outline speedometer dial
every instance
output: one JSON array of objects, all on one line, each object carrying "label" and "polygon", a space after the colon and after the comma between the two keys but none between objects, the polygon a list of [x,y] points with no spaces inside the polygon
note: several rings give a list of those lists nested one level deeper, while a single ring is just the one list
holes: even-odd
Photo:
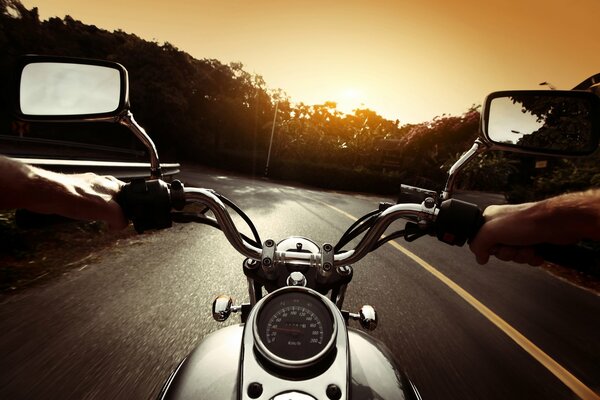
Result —
[{"label": "speedometer dial", "polygon": [[271,361],[288,366],[299,365],[307,365],[325,355],[333,344],[335,326],[333,317],[330,310],[319,295],[302,288],[291,288],[269,298],[262,306],[256,319],[255,336],[259,351]]},{"label": "speedometer dial", "polygon": [[285,306],[274,313],[267,322],[265,332],[266,342],[269,348],[289,359],[296,360],[310,357],[318,353],[323,344],[324,332],[323,324],[320,318],[311,310],[303,306]]}]

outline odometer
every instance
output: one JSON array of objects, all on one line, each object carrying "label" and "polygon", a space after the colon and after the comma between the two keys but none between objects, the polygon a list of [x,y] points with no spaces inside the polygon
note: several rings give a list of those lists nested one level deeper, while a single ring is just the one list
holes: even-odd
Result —
[{"label": "odometer", "polygon": [[331,312],[320,296],[303,289],[290,289],[275,294],[266,300],[258,312],[255,329],[255,337],[259,351],[267,358],[279,364],[290,365],[300,365],[309,364],[327,353],[332,346],[335,329],[334,320]]}]

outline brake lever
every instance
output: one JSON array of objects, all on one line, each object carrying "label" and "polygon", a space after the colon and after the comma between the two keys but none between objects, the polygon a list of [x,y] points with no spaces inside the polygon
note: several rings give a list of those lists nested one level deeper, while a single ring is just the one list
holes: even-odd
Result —
[{"label": "brake lever", "polygon": [[407,242],[412,242],[428,234],[429,234],[429,232],[420,228],[416,223],[411,222],[407,222],[405,226],[403,237]]},{"label": "brake lever", "polygon": [[[181,223],[190,223],[192,222],[207,225],[222,231],[221,227],[216,220],[201,213],[194,213],[186,212],[172,211],[170,215],[172,222]],[[246,242],[256,247],[259,245],[256,241],[252,239],[240,232],[242,239]]]},{"label": "brake lever", "polygon": [[203,223],[211,225],[213,221],[215,225],[218,225],[216,220],[206,216],[203,212],[195,212],[193,213],[189,212],[171,211],[170,215],[173,222],[182,223],[188,223],[192,222]]}]

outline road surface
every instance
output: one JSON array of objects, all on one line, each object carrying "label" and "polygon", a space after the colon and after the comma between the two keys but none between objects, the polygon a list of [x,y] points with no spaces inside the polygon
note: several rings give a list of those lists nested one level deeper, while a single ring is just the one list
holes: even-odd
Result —
[{"label": "road surface", "polygon": [[[410,244],[399,240],[397,245],[385,245],[354,266],[354,278],[348,290],[345,308],[355,313],[363,304],[372,304],[380,315],[380,325],[373,334],[388,345],[419,389],[424,399],[571,399],[593,395],[591,391],[600,392],[600,300],[598,296],[557,279],[542,270],[495,261],[485,266],[477,265],[468,249],[448,246],[428,237]],[[247,300],[246,284],[241,269],[242,257],[235,253],[218,230],[200,225],[178,225],[169,230],[137,236],[105,252],[99,261],[40,286],[0,299],[0,399],[153,399],[172,370],[204,336],[224,325],[211,320],[211,300],[220,293],[229,294],[242,302]],[[353,220],[374,208],[380,199],[369,196],[321,191],[225,175],[213,171],[187,170],[181,175],[189,185],[213,188],[237,202],[254,220],[263,239],[279,240],[292,235],[307,236],[319,243],[336,241]],[[406,249],[422,259],[417,262],[401,250]],[[234,314],[226,324],[237,323],[238,317]]]}]

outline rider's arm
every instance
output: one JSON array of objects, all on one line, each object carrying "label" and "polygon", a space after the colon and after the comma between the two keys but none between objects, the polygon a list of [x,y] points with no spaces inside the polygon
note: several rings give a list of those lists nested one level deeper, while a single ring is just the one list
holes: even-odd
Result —
[{"label": "rider's arm", "polygon": [[535,252],[532,246],[543,243],[556,244],[573,244],[583,239],[600,240],[600,190],[596,189],[584,192],[572,193],[555,197],[538,202],[515,205],[489,206],[484,213],[485,223],[469,246],[480,264],[486,263],[491,254],[503,260],[540,265],[543,261]]},{"label": "rider's arm", "polygon": [[6,157],[0,156],[0,209],[21,208],[40,213],[49,214],[56,214],[71,218],[85,220],[99,220],[106,221],[112,229],[124,228],[128,224],[119,205],[115,202],[114,197],[124,183],[112,177],[100,176],[91,173],[81,174],[61,174],[34,167]]}]

